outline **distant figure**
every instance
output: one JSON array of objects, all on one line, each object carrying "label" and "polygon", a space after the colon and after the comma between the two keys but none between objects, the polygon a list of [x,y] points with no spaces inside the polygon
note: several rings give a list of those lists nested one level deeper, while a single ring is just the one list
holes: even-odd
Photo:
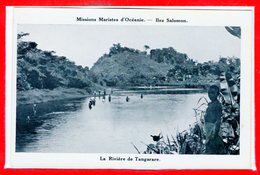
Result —
[{"label": "distant figure", "polygon": [[96,96],[96,91],[94,91],[94,93],[93,94],[95,98]]},{"label": "distant figure", "polygon": [[141,99],[143,99],[143,94],[141,94]]},{"label": "distant figure", "polygon": [[108,99],[110,103],[111,101],[111,96],[110,93]]},{"label": "distant figure", "polygon": [[106,90],[104,89],[103,95],[106,96]]},{"label": "distant figure", "polygon": [[105,96],[102,97],[102,102],[105,102]]},{"label": "distant figure", "polygon": [[92,102],[90,100],[89,104],[89,108],[91,111],[92,107]]},{"label": "distant figure", "polygon": [[126,100],[126,102],[129,102],[130,99],[127,95]]},{"label": "distant figure", "polygon": [[98,94],[99,92],[99,97],[101,95],[101,91],[99,89]]},{"label": "distant figure", "polygon": [[222,112],[222,107],[220,103],[217,98],[218,98],[219,94],[219,87],[216,85],[212,85],[211,87],[210,85],[208,92],[208,96],[211,101],[208,105],[208,108],[206,109],[206,113],[204,117],[205,121],[205,125],[206,143],[206,147],[205,154],[223,154],[224,146],[224,144],[218,133],[219,133],[221,120]]},{"label": "distant figure", "polygon": [[28,117],[27,115],[26,122],[29,123],[31,119],[29,115]]},{"label": "distant figure", "polygon": [[161,132],[159,135],[149,135],[154,139],[152,140],[157,142],[164,137],[161,136]]},{"label": "distant figure", "polygon": [[38,105],[34,104],[33,105],[33,113],[35,117],[36,115],[37,110],[36,112],[36,106]]}]

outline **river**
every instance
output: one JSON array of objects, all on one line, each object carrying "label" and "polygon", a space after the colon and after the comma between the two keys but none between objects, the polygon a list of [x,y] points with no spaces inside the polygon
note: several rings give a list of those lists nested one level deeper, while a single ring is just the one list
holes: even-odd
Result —
[{"label": "river", "polygon": [[[36,114],[33,110],[33,105],[23,105],[17,107],[16,142],[16,152],[34,152],[57,153],[137,153],[132,144],[133,142],[140,151],[144,151],[146,147],[142,142],[148,144],[153,142],[151,135],[157,135],[161,132],[164,137],[174,135],[178,132],[189,128],[189,125],[196,121],[194,109],[197,105],[198,100],[202,97],[207,97],[206,93],[201,90],[173,89],[166,89],[165,88],[152,90],[146,89],[114,90],[112,96],[110,103],[107,95],[104,102],[101,98],[97,97],[95,106],[90,110],[88,104],[90,98],[58,101],[39,104],[35,107]],[[126,103],[126,95],[131,99]],[[143,98],[139,97],[142,92],[144,94]]]}]

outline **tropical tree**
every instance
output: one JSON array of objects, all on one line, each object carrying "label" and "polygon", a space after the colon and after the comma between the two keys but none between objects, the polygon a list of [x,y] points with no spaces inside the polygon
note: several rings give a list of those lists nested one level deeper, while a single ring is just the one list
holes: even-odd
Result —
[{"label": "tropical tree", "polygon": [[229,26],[225,26],[225,28],[228,32],[234,36],[238,37],[240,40],[241,36],[241,28],[239,27]]},{"label": "tropical tree", "polygon": [[147,45],[144,45],[145,50],[147,50],[151,48]]}]

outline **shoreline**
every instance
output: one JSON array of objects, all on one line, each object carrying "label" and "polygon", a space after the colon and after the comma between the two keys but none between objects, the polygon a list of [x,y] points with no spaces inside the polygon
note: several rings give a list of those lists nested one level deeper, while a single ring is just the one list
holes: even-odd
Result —
[{"label": "shoreline", "polygon": [[87,92],[88,91],[83,89],[69,88],[64,88],[60,87],[52,90],[46,89],[36,89],[24,91],[17,91],[17,96],[16,100],[17,106],[22,105],[31,104],[35,104],[47,102],[51,101],[64,100],[72,99],[83,98],[91,96],[91,93]]},{"label": "shoreline", "polygon": [[[17,106],[22,105],[43,103],[52,101],[67,100],[72,99],[85,98],[89,97],[93,94],[84,89],[70,88],[66,88],[60,87],[52,90],[46,89],[36,89],[24,91],[17,91],[17,96],[16,100]],[[153,89],[140,87],[134,86],[136,87],[119,88],[121,87],[106,87],[105,89],[108,91],[112,89],[117,90],[145,90],[149,89],[152,90],[156,90],[160,89],[161,90],[165,88],[165,86],[158,86],[151,88]],[[204,90],[201,88],[186,88],[184,87],[180,88],[173,89],[177,91],[177,92],[181,90],[194,91]],[[170,90],[172,89],[168,89],[169,87],[168,85],[166,89]]]}]

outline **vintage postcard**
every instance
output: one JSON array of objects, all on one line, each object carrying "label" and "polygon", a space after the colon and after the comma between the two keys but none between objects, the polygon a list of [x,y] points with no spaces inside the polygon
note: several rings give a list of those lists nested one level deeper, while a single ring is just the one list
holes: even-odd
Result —
[{"label": "vintage postcard", "polygon": [[6,80],[6,168],[69,168],[92,169],[255,169],[254,132],[254,73],[254,8],[248,7],[103,7],[7,7]]}]

